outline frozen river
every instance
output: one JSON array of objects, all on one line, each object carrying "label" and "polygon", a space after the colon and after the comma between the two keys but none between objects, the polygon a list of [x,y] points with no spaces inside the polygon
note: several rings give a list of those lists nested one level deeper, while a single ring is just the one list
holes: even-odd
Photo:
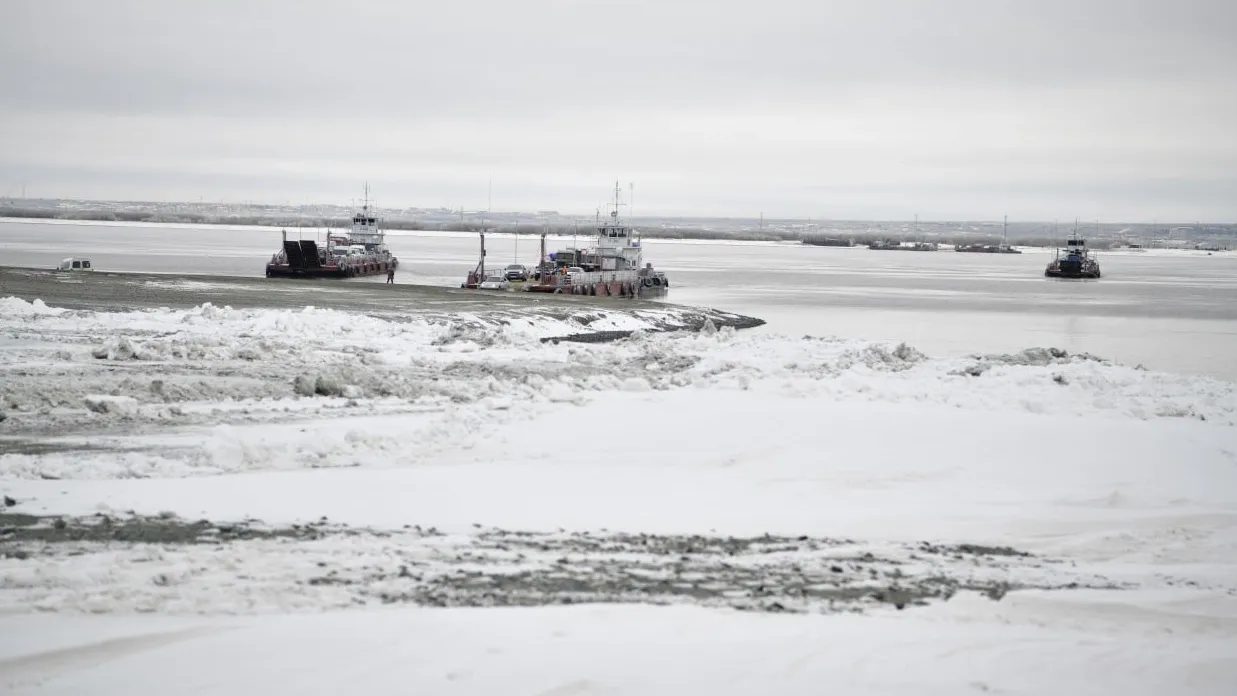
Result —
[{"label": "frozen river", "polygon": [[[783,244],[649,243],[649,259],[672,276],[671,301],[765,318],[762,328],[649,334],[703,312],[613,299],[489,294],[363,281],[280,281],[261,277],[279,230],[0,222],[0,264],[50,267],[67,254],[89,254],[102,272],[87,276],[0,269],[0,638],[0,684],[16,695],[288,692],[288,674],[324,693],[816,693],[822,684],[858,693],[1044,693],[1229,694],[1237,680],[1237,366],[1237,255],[1156,252],[1100,255],[1106,277],[1093,283],[1044,280],[1045,251],[1005,256],[815,248]],[[476,258],[475,235],[393,234],[402,282],[454,287]],[[535,240],[493,239],[490,264],[535,260]],[[586,344],[544,340],[581,331],[639,331],[628,339]],[[1090,352],[1123,364],[1026,348],[1038,346]]]},{"label": "frozen river", "polygon": [[[1156,369],[1237,378],[1237,254],[1155,250],[1144,253],[1100,253],[1105,278],[1098,281],[1058,281],[1041,277],[1051,250],[1031,250],[1021,255],[877,252],[862,248],[824,248],[778,243],[647,241],[646,259],[672,276],[671,302],[707,306],[758,317],[769,323],[759,331],[907,342],[929,354],[947,357],[979,352],[1011,352],[1034,346],[1056,347]],[[279,228],[0,221],[0,265],[49,267],[71,254],[90,255],[98,269],[157,273],[259,276],[280,241]],[[392,232],[387,241],[402,263],[396,282],[456,286],[477,260],[476,234]],[[537,237],[490,236],[488,264],[535,263]],[[551,250],[572,240],[550,239]],[[383,282],[380,277],[346,282]]]}]

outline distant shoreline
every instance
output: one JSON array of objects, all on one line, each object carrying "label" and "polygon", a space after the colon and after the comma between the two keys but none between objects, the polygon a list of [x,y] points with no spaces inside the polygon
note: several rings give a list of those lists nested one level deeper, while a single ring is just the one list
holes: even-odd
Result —
[{"label": "distant shoreline", "polygon": [[[73,222],[173,224],[287,228],[320,228],[347,229],[351,219],[340,217],[206,216],[192,214],[168,214],[87,209],[73,212],[15,208],[0,208],[0,218]],[[504,223],[469,221],[443,223],[384,218],[383,228],[393,231],[459,232],[536,235],[544,231],[551,236],[572,236],[577,233],[575,225],[560,223]],[[645,238],[787,242],[798,242],[804,237],[800,232],[771,230],[759,231],[727,231],[685,227],[671,229],[641,228],[640,232]],[[579,226],[580,236],[591,234],[585,226]]]},{"label": "distant shoreline", "polygon": [[[1001,242],[999,234],[959,231],[923,231],[919,234],[908,233],[901,222],[823,221],[823,227],[809,231],[801,229],[722,230],[688,226],[680,227],[637,226],[643,238],[662,240],[735,241],[798,243],[810,238],[829,237],[852,240],[856,246],[879,240],[899,242],[930,241],[950,246],[965,244],[995,244]],[[163,213],[151,211],[120,211],[103,208],[84,208],[69,210],[10,206],[0,207],[0,219],[23,219],[31,221],[204,226],[303,229],[347,229],[350,218],[329,216],[225,215],[207,215],[196,213]],[[553,237],[589,236],[589,227],[561,222],[489,222],[474,220],[444,222],[392,219],[384,218],[383,225],[389,231],[422,232],[449,232],[534,235],[544,232]],[[1057,238],[1037,230],[1033,236],[1011,232],[1007,240],[1010,245],[1026,247],[1055,247],[1061,245],[1070,232],[1061,229]],[[1090,246],[1101,251],[1115,246],[1117,239],[1099,237],[1084,230]],[[866,231],[847,231],[832,229],[840,224],[866,225]],[[1237,225],[1222,225],[1231,234],[1237,234]],[[919,221],[922,228],[942,224]]]}]

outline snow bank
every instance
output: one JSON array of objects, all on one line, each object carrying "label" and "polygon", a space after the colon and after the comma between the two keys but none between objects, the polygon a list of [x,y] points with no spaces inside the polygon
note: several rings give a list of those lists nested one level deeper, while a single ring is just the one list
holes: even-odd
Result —
[{"label": "snow bank", "polygon": [[[325,434],[328,422],[214,432],[207,448],[212,459],[180,465],[206,472],[279,469],[240,477],[81,481],[10,480],[7,487],[39,514],[87,514],[106,509],[224,520],[254,517],[270,523],[303,523],[324,516],[343,523],[398,529],[413,523],[466,532],[475,524],[512,529],[619,529],[660,533],[807,534],[877,540],[965,539],[984,543],[1029,545],[1031,549],[1102,556],[1167,552],[1179,545],[1237,555],[1237,473],[1232,452],[1232,429],[1198,421],[1116,419],[1090,420],[1080,437],[1077,418],[873,402],[828,402],[774,393],[717,390],[707,396],[686,388],[669,392],[616,393],[581,406],[569,402],[547,405],[535,415],[460,407],[445,418],[425,413],[401,430],[402,417],[334,423],[332,440],[298,440],[301,429]],[[608,423],[618,423],[622,446],[564,446],[568,442],[599,437]],[[81,454],[80,477],[110,478],[107,460],[90,465],[92,454]],[[1058,455],[1064,442],[1072,443],[1067,457]]]},{"label": "snow bank", "polygon": [[[152,454],[150,442],[113,440],[110,447],[84,454],[9,453],[3,456],[0,477],[64,477],[151,476],[177,476],[271,469],[410,465],[504,423],[533,419],[559,405],[583,406],[621,394],[684,391],[705,403],[724,390],[786,398],[808,410],[823,402],[903,404],[991,412],[1148,421],[1183,420],[1230,428],[1237,419],[1237,385],[1207,378],[1154,373],[1048,349],[1029,349],[1021,354],[938,360],[907,346],[709,329],[694,333],[666,334],[646,331],[667,318],[650,309],[628,314],[593,313],[564,319],[540,315],[494,317],[413,315],[383,318],[331,310],[238,310],[206,304],[190,310],[157,310],[125,313],[44,311],[32,325],[21,313],[0,318],[0,328],[19,337],[18,347],[6,348],[0,403],[6,414],[0,432],[50,437],[138,425],[196,434],[196,444],[180,439]],[[349,420],[337,426],[359,433],[358,444],[270,429],[271,424],[328,415]],[[604,344],[544,343],[539,339],[601,328],[635,330],[630,338]],[[365,422],[370,415],[431,412],[433,417],[411,416],[410,425]],[[391,437],[414,438],[399,452],[372,444]],[[221,424],[235,428],[235,437],[208,430]],[[699,408],[686,406],[675,418],[687,418]],[[233,437],[246,444],[238,449],[227,444]],[[9,297],[8,304],[36,307]]]},{"label": "snow bank", "polygon": [[0,315],[7,318],[20,317],[57,316],[64,314],[67,310],[49,307],[40,299],[36,299],[30,302],[12,296],[0,298]]},{"label": "snow bank", "polygon": [[138,411],[137,401],[131,397],[123,396],[99,395],[88,395],[83,398],[84,405],[91,411],[104,414],[117,414],[130,417],[136,415]]},{"label": "snow bank", "polygon": [[[610,606],[455,611],[408,609],[299,616],[219,619],[151,617],[22,616],[0,618],[0,631],[23,639],[5,644],[5,672],[13,696],[95,693],[139,696],[184,693],[224,696],[287,692],[291,683],[300,694],[366,693],[494,694],[499,693],[679,696],[683,694],[738,695],[848,693],[915,696],[972,693],[1043,694],[1226,694],[1237,676],[1231,653],[1232,617],[1216,619],[1217,629],[1201,634],[1190,630],[1207,620],[1166,601],[1143,608],[1098,595],[1074,606],[1051,598],[1028,596],[997,603],[965,598],[913,614],[814,617],[758,615],[698,609]],[[1167,634],[1149,621],[1152,616],[1167,617],[1174,629]]]}]

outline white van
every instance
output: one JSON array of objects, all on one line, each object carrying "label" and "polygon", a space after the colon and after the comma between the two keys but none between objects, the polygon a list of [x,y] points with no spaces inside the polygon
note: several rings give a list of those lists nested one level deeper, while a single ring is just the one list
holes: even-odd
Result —
[{"label": "white van", "polygon": [[78,257],[70,257],[61,261],[57,269],[63,271],[94,271],[90,259]]}]

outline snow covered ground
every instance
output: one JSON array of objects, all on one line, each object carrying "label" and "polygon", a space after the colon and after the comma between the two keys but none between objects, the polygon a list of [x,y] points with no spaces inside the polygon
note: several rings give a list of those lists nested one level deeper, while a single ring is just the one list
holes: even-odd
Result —
[{"label": "snow covered ground", "polygon": [[[911,347],[728,330],[651,334],[667,317],[600,310],[583,324],[550,316],[367,315],[331,310],[238,310],[214,306],[119,313],[69,310],[0,298],[0,491],[0,684],[8,693],[511,693],[548,694],[819,693],[828,687],[863,693],[1229,693],[1237,678],[1237,384],[1203,377],[1158,373],[1040,348],[1009,355],[934,360]],[[583,330],[636,330],[630,338],[604,343],[542,342]]]}]

